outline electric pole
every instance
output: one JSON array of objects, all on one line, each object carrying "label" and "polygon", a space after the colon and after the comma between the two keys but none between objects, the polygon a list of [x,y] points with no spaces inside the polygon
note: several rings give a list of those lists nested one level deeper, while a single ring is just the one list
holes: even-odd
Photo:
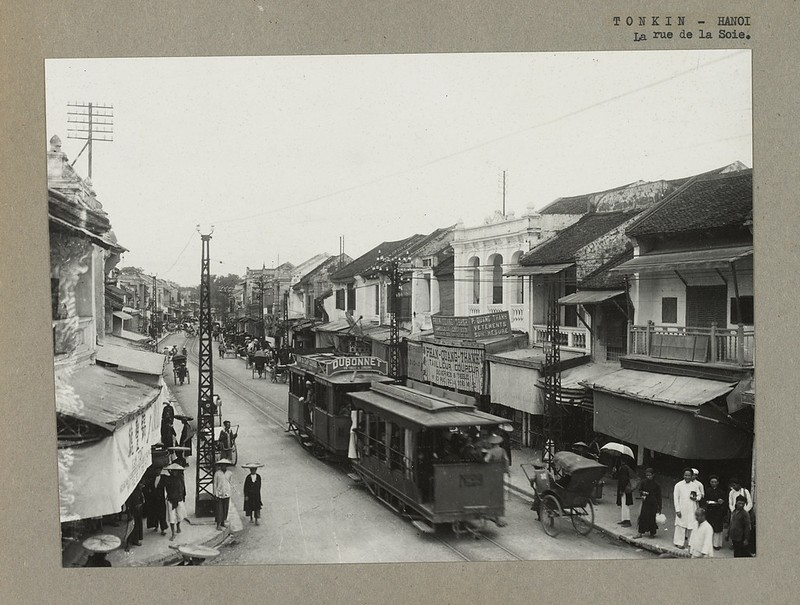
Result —
[{"label": "electric pole", "polygon": [[94,141],[100,141],[109,142],[113,141],[113,106],[90,103],[68,103],[68,124],[75,125],[68,128],[67,138],[87,141],[71,164],[73,166],[84,150],[88,149],[88,177],[92,179],[92,147]]},{"label": "electric pole", "polygon": [[560,356],[561,333],[559,328],[560,324],[560,309],[558,303],[558,283],[551,280],[548,286],[548,307],[545,349],[545,363],[543,369],[545,384],[545,390],[543,424],[543,429],[545,444],[542,460],[551,470],[554,454],[561,445],[563,434],[563,416],[559,406],[561,399],[561,379]]},{"label": "electric pole", "polygon": [[388,289],[388,297],[390,321],[389,364],[389,373],[391,377],[397,379],[400,373],[399,328],[399,295],[403,271],[403,265],[409,265],[411,258],[404,254],[392,255],[383,255],[379,249],[375,270],[389,278]]},{"label": "electric pole", "polygon": [[202,242],[201,278],[200,283],[200,310],[199,333],[197,430],[196,488],[195,499],[195,515],[200,516],[210,516],[214,514],[215,500],[213,493],[213,477],[216,465],[214,435],[214,400],[212,338],[210,259],[210,242],[213,229],[207,234],[200,233]]}]

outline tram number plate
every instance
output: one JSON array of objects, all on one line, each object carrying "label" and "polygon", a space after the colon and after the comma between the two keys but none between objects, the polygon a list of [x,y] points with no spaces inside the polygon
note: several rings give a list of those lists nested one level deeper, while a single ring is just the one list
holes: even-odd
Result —
[{"label": "tram number plate", "polygon": [[459,487],[479,487],[483,485],[483,473],[469,473],[467,474],[460,474],[459,479]]}]

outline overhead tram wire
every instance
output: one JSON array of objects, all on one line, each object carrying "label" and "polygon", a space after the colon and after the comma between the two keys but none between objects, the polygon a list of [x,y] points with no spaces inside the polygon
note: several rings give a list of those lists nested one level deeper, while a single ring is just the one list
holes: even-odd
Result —
[{"label": "overhead tram wire", "polygon": [[367,181],[299,202],[244,216],[225,219],[221,218],[213,222],[218,225],[247,220],[287,210],[294,209],[365,187],[433,165],[452,158],[518,135],[523,133],[554,124],[566,119],[648,89],[656,87],[720,62],[730,59],[748,51],[743,50],[696,66],[637,88],[619,94],[553,118],[476,144],[433,159],[424,163],[398,170],[388,174]]},{"label": "overhead tram wire", "polygon": [[174,268],[184,253],[188,248],[194,237],[197,230],[193,230],[188,240],[185,245],[172,264],[167,270],[162,273],[162,276],[165,275]]}]

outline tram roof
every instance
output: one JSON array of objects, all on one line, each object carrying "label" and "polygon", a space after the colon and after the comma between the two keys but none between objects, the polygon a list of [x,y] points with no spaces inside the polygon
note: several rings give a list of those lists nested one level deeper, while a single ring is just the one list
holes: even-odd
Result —
[{"label": "tram roof", "polygon": [[425,427],[440,428],[458,426],[476,426],[500,424],[507,420],[478,410],[474,406],[449,400],[415,390],[409,387],[398,385],[374,385],[371,391],[351,393],[350,396],[368,408],[372,408],[385,417]]}]

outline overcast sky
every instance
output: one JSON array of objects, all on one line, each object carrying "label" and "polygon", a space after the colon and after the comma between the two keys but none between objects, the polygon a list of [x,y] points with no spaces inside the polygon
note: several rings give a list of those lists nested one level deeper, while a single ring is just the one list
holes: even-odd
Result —
[{"label": "overcast sky", "polygon": [[[345,251],[354,258],[380,243],[463,221],[467,227],[479,224],[502,205],[501,171],[507,170],[507,210],[522,215],[528,205],[537,209],[559,197],[597,191],[636,181],[688,176],[739,160],[752,167],[751,54],[748,50],[543,53],[47,60],[46,69],[47,137],[57,133],[71,162],[84,144],[67,138],[67,102],[94,102],[114,105],[114,141],[94,143],[93,183],[121,244],[129,249],[120,266],[135,265],[187,286],[199,282],[200,241],[194,227],[216,225],[211,247],[213,273],[244,273],[246,268],[288,261],[297,264],[320,252],[338,253],[338,237],[345,236]],[[87,176],[86,153],[74,165],[81,175]]]}]

